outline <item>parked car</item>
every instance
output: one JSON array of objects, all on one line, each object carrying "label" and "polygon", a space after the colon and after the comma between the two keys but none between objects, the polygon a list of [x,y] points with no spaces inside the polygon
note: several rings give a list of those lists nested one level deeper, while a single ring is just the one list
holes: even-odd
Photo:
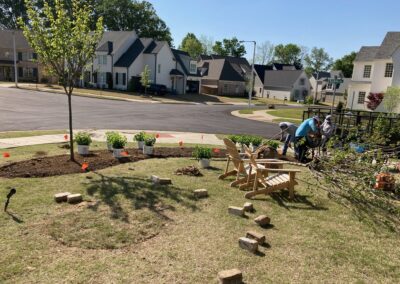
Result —
[{"label": "parked car", "polygon": [[[167,87],[165,85],[157,84],[150,84],[150,86],[146,89],[147,94],[160,95],[162,96],[167,94]],[[144,89],[143,87],[143,91],[144,93]]]}]

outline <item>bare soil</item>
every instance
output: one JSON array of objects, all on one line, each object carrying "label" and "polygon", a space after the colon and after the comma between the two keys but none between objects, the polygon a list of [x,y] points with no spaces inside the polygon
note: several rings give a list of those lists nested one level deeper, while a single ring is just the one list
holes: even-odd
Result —
[{"label": "bare soil", "polygon": [[[40,157],[29,160],[11,163],[0,167],[0,177],[11,178],[22,178],[45,177],[86,172],[82,168],[82,163],[88,163],[88,171],[95,171],[125,163],[135,162],[146,159],[157,158],[168,158],[191,157],[192,155],[193,148],[173,148],[162,147],[158,148],[154,148],[154,155],[144,155],[140,149],[126,149],[129,155],[120,159],[114,158],[111,152],[104,150],[92,151],[88,156],[75,155],[75,162],[70,160],[70,155],[63,155],[44,157]],[[222,148],[218,153],[212,152],[213,158],[222,158],[226,157],[226,151]]]}]

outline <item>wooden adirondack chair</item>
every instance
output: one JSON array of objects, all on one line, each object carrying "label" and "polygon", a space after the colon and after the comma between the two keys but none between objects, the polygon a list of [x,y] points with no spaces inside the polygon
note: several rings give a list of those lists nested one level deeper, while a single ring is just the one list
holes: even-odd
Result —
[{"label": "wooden adirondack chair", "polygon": [[[294,187],[298,184],[295,178],[295,174],[302,171],[295,169],[274,169],[262,167],[259,167],[254,157],[250,154],[250,170],[248,176],[255,174],[255,177],[247,180],[247,185],[253,184],[253,190],[245,194],[245,198],[251,198],[257,195],[262,194],[269,194],[275,191],[281,190],[287,188],[289,191],[289,199],[293,200],[294,196]],[[268,176],[269,173],[273,173],[274,175]]]},{"label": "wooden adirondack chair", "polygon": [[[250,168],[249,164],[250,160],[242,158],[238,152],[235,144],[231,140],[224,138],[223,140],[225,145],[228,153],[227,155],[228,157],[226,166],[225,173],[219,176],[219,179],[223,179],[229,176],[236,176],[236,180],[231,183],[230,186],[235,186],[241,184],[240,189],[242,189],[249,186],[246,182],[251,180],[255,177],[255,173],[251,174],[251,176],[248,175]],[[283,162],[275,159],[254,159],[255,163],[257,163],[259,168],[263,168],[269,164],[276,163],[280,164]],[[229,170],[230,161],[233,165],[233,170]]]}]

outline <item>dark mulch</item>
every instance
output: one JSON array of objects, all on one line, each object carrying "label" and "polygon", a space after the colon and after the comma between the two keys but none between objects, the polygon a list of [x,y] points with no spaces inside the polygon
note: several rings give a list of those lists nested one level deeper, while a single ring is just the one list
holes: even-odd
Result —
[{"label": "dark mulch", "polygon": [[[11,178],[21,178],[44,177],[78,173],[82,173],[82,163],[88,163],[90,171],[100,170],[109,167],[125,163],[134,162],[141,160],[153,158],[192,157],[193,148],[173,148],[162,147],[154,149],[154,155],[150,156],[144,155],[139,149],[127,149],[129,156],[121,159],[117,159],[113,157],[111,152],[104,150],[92,151],[90,155],[86,156],[81,156],[76,154],[75,158],[76,162],[69,161],[69,155],[62,155],[36,158],[29,160],[11,163],[0,167],[0,177]],[[213,158],[226,158],[226,151],[222,149],[217,153],[213,153]]]}]

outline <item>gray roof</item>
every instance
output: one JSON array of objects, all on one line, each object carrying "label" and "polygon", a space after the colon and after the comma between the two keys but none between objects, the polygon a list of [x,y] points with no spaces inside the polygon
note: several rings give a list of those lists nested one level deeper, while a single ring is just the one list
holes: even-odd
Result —
[{"label": "gray roof", "polygon": [[376,54],[375,59],[383,59],[390,58],[392,55],[400,45],[400,32],[388,32],[385,37],[377,53]]},{"label": "gray roof", "polygon": [[283,89],[292,89],[294,84],[298,79],[300,76],[304,71],[302,70],[266,70],[265,73],[264,86],[269,87]]},{"label": "gray roof", "polygon": [[188,53],[180,50],[175,49],[171,49],[172,52],[175,58],[178,62],[186,75],[190,74],[189,73],[183,61],[182,57],[189,57],[189,61],[190,59],[190,57]]},{"label": "gray roof", "polygon": [[202,67],[200,69],[203,74],[203,78],[208,79],[216,80],[235,81],[245,81],[245,74],[251,74],[251,67],[248,62],[245,58],[240,58],[225,56],[214,56],[209,57],[202,57],[207,59],[203,61]]},{"label": "gray roof", "polygon": [[358,52],[354,61],[373,61],[380,47],[378,46],[362,46],[359,52]]},{"label": "gray roof", "polygon": [[107,52],[108,48],[104,48],[107,46],[107,42],[112,42],[113,44],[113,51],[114,51],[118,50],[125,41],[125,40],[133,35],[136,36],[136,33],[133,31],[105,31],[103,34],[102,38],[99,43],[97,48],[96,51],[103,51]]},{"label": "gray roof", "polygon": [[[13,48],[13,34],[12,30],[0,30],[0,48],[11,49]],[[15,31],[15,37],[16,49],[32,49],[22,32],[23,31]]]},{"label": "gray roof", "polygon": [[144,51],[144,53],[149,54],[157,54],[165,44],[169,44],[165,41],[152,41],[147,47]]},{"label": "gray roof", "polygon": [[144,49],[144,45],[140,39],[136,39],[132,44],[126,51],[117,61],[114,65],[116,67],[129,67],[134,61],[141,53]]}]

